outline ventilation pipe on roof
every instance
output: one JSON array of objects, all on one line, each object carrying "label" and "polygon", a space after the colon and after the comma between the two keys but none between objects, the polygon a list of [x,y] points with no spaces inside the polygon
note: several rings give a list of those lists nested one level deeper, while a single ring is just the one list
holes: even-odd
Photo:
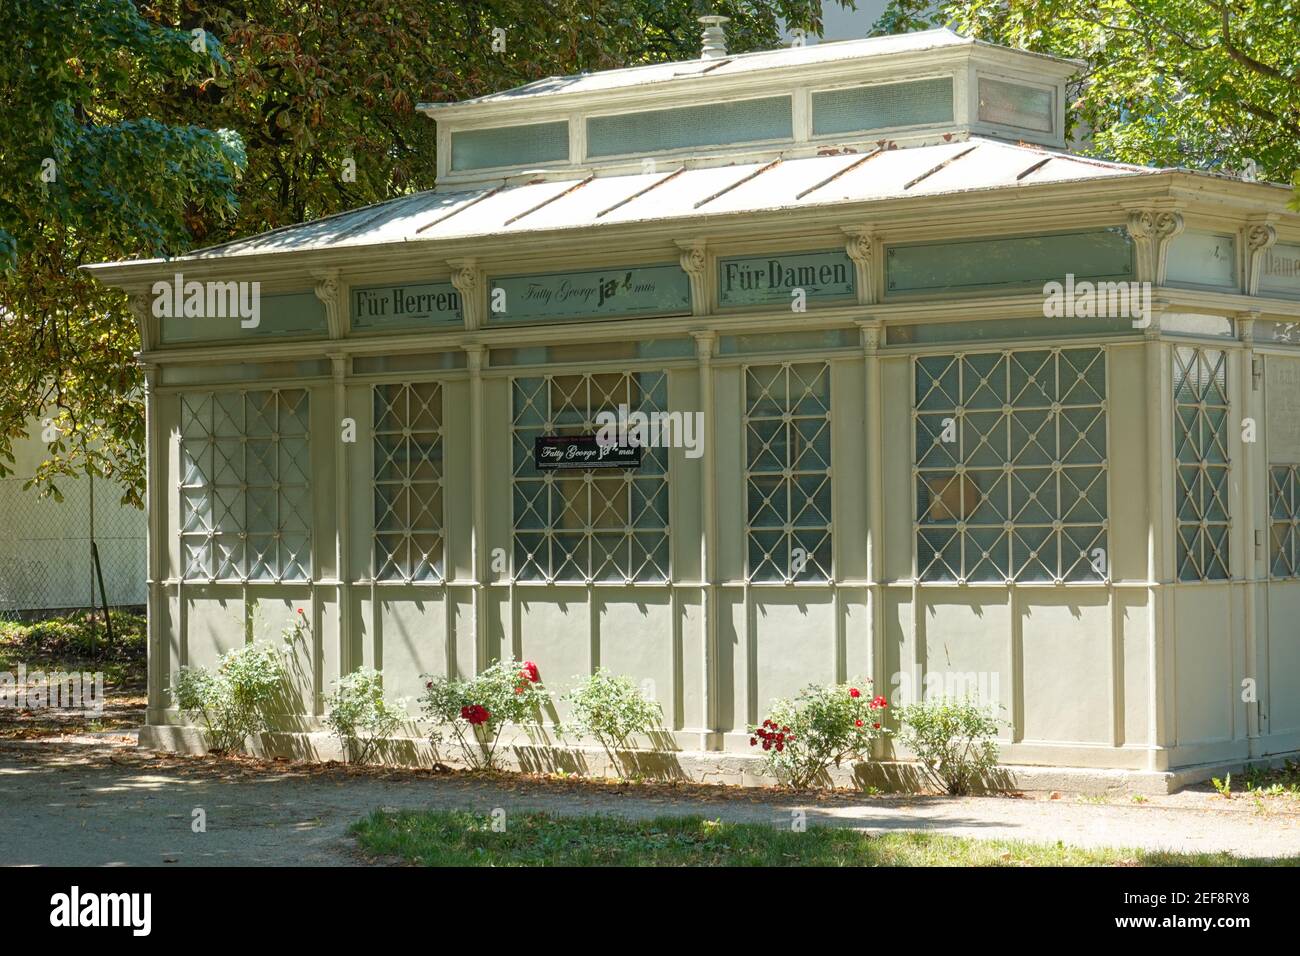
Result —
[{"label": "ventilation pipe on roof", "polygon": [[701,60],[711,60],[723,58],[727,56],[726,37],[722,26],[730,21],[729,17],[717,15],[707,15],[698,17],[698,21],[703,25]]}]

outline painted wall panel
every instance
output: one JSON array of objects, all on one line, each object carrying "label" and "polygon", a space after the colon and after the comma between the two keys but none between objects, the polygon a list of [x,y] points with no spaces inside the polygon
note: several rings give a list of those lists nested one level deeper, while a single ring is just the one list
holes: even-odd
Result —
[{"label": "painted wall panel", "polygon": [[241,587],[232,585],[186,585],[183,590],[185,629],[183,659],[176,661],[191,666],[213,667],[221,654],[245,643],[246,631],[245,617],[246,613]]},{"label": "painted wall panel", "polygon": [[1233,713],[1237,699],[1233,640],[1234,626],[1238,626],[1230,609],[1230,586],[1198,586],[1174,588],[1174,615],[1168,644],[1175,656],[1175,686],[1167,691],[1174,694],[1177,718],[1176,741],[1179,745],[1230,739],[1233,733]]},{"label": "painted wall panel", "polygon": [[1122,744],[1132,745],[1149,743],[1150,738],[1150,621],[1147,591],[1120,590],[1115,592],[1121,629],[1121,682],[1119,692],[1123,724]]},{"label": "painted wall panel", "polygon": [[912,501],[912,428],[910,412],[913,402],[910,358],[906,356],[881,357],[882,391],[884,410],[882,443],[884,448],[883,475],[884,551],[884,580],[910,580],[913,575],[913,529],[914,517]]},{"label": "painted wall panel", "polygon": [[446,613],[442,588],[412,586],[400,590],[385,588],[379,591],[380,638],[386,694],[392,697],[418,698],[425,689],[421,674],[444,674],[446,669],[447,649]]},{"label": "painted wall panel", "polygon": [[1139,347],[1112,347],[1109,351],[1108,399],[1109,459],[1109,559],[1111,580],[1142,581],[1147,579],[1148,512],[1146,494],[1134,492],[1147,487],[1146,383],[1144,351]]},{"label": "painted wall panel", "polygon": [[[671,597],[668,589],[601,590],[596,593],[596,617],[599,639],[599,664],[615,674],[631,676],[645,693],[664,707],[665,716],[669,716],[674,684]],[[555,693],[557,688],[567,689],[581,672],[571,674],[547,673],[547,688]]]},{"label": "painted wall panel", "polygon": [[590,673],[592,660],[592,622],[588,591],[585,587],[558,586],[544,590],[521,587],[516,593],[519,604],[521,658],[535,661],[544,667],[547,680],[569,681],[573,676]]},{"label": "painted wall panel", "polygon": [[1268,730],[1272,735],[1300,731],[1300,624],[1300,581],[1272,582],[1268,587],[1268,653],[1269,684],[1267,695]]},{"label": "painted wall panel", "polygon": [[1026,740],[1109,743],[1112,730],[1111,713],[1106,702],[1110,700],[1112,643],[1110,617],[1105,590],[1037,592],[1018,596],[1023,648],[1024,723]]},{"label": "painted wall panel", "polygon": [[933,688],[945,696],[963,697],[968,692],[995,700],[1002,708],[998,718],[1009,722],[1012,716],[1013,684],[1010,671],[1011,657],[1012,617],[1006,590],[959,591],[952,589],[929,588],[920,590],[923,620],[917,665],[910,670],[904,667],[903,690],[918,697]]},{"label": "painted wall panel", "polygon": [[835,573],[839,580],[865,580],[868,573],[867,542],[867,459],[865,445],[865,369],[862,359],[832,362],[832,453],[831,470],[833,482],[833,546],[836,564]]},{"label": "painted wall panel", "polygon": [[756,646],[757,701],[760,713],[772,698],[794,695],[809,682],[832,682],[835,678],[836,663],[834,607],[829,590],[761,588],[751,590],[752,616]]}]

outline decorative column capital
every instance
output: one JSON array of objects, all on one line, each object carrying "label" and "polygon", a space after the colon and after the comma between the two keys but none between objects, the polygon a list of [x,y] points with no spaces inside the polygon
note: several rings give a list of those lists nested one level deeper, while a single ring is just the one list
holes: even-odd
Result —
[{"label": "decorative column capital", "polygon": [[1260,310],[1253,309],[1237,313],[1235,321],[1238,339],[1246,345],[1253,345],[1255,341],[1255,326],[1261,315]]},{"label": "decorative column capital", "polygon": [[697,330],[690,333],[696,342],[696,355],[701,364],[709,364],[715,353],[717,340],[717,333],[711,330]]},{"label": "decorative column capital", "polygon": [[679,264],[688,277],[690,285],[692,308],[692,315],[709,315],[711,302],[707,270],[707,243],[700,239],[678,241],[674,244],[680,249]]},{"label": "decorative column capital", "polygon": [[340,352],[328,352],[327,357],[331,363],[332,377],[336,383],[341,383],[346,377],[348,366],[348,354]]},{"label": "decorative column capital", "polygon": [[343,312],[340,300],[342,286],[336,268],[315,274],[314,294],[325,306],[328,332],[330,339],[339,339],[343,337]]},{"label": "decorative column capital", "polygon": [[145,393],[147,395],[155,391],[159,383],[159,377],[160,371],[158,363],[142,360],[137,360],[137,366],[141,369]]},{"label": "decorative column capital", "polygon": [[883,342],[884,332],[884,324],[879,320],[858,321],[857,323],[860,333],[860,341],[865,353],[876,353]]},{"label": "decorative column capital", "polygon": [[151,292],[140,290],[130,294],[128,298],[128,307],[135,319],[141,343],[141,350],[147,351],[156,347],[154,319],[152,312],[152,303],[155,297]]},{"label": "decorative column capital", "polygon": [[475,330],[482,327],[484,318],[482,310],[485,303],[483,292],[484,273],[478,266],[476,258],[448,259],[448,264],[451,269],[450,281],[461,297],[463,319],[468,330]]},{"label": "decorative column capital", "polygon": [[1260,281],[1264,270],[1265,257],[1268,251],[1277,242],[1277,230],[1270,219],[1248,223],[1245,230],[1247,276],[1245,292],[1250,295],[1257,295]]},{"label": "decorative column capital", "polygon": [[487,355],[487,350],[485,346],[476,343],[463,346],[466,356],[466,360],[467,368],[471,374],[477,376],[483,369]]},{"label": "decorative column capital", "polygon": [[842,227],[845,238],[845,252],[854,264],[858,304],[867,305],[875,304],[879,298],[876,286],[874,263],[879,254],[880,239],[870,227]]},{"label": "decorative column capital", "polygon": [[1180,211],[1157,207],[1130,208],[1126,225],[1128,234],[1134,240],[1137,256],[1137,280],[1158,285],[1164,284],[1168,245],[1171,240],[1183,231],[1185,223]]}]

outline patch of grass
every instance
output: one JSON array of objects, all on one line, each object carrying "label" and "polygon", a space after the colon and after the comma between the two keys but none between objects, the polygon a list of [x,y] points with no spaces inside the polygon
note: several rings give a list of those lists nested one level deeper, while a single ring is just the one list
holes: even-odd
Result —
[{"label": "patch of grass", "polygon": [[1300,865],[1300,857],[1281,860],[1243,860],[1227,854],[1188,854],[1121,849],[1086,850],[1054,844],[969,839],[921,833],[893,833],[874,837],[849,828],[812,826],[802,833],[758,823],[730,823],[695,817],[664,817],[642,821],[606,816],[561,817],[540,813],[506,813],[500,833],[494,830],[492,816],[456,810],[376,812],[349,828],[366,852],[425,866],[1128,866],[1193,866]]}]

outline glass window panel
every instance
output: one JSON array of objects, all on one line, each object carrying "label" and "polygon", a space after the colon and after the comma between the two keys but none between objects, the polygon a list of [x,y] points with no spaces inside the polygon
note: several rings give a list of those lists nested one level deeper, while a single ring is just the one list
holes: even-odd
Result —
[{"label": "glass window panel", "polygon": [[182,550],[185,577],[225,580],[302,580],[310,577],[310,496],[309,492],[308,395],[304,388],[185,394],[181,400],[181,451],[186,485],[195,489],[182,495]]},{"label": "glass window panel", "polygon": [[[1090,562],[1079,562],[1079,541],[1095,542],[1104,553],[1107,535],[1106,390],[1104,349],[1092,347],[972,353],[914,358],[917,573],[922,581],[1081,581],[1105,579]],[[945,420],[960,424],[945,432]]]},{"label": "glass window panel", "polygon": [[613,471],[584,470],[537,472],[533,457],[533,439],[544,434],[593,434],[601,412],[618,414],[620,406],[652,416],[667,414],[667,372],[607,372],[521,377],[512,380],[514,574],[516,580],[661,582],[668,579],[667,543],[668,517],[668,449],[660,446],[644,447],[640,469]]},{"label": "glass window panel", "polygon": [[827,580],[831,577],[830,374],[828,362],[808,362],[746,367],[744,371],[748,548],[748,579],[757,582]]},{"label": "glass window panel", "polygon": [[373,574],[377,580],[441,582],[443,571],[444,504],[442,490],[442,390],[439,382],[386,383],[374,386],[375,433],[373,440],[373,497],[375,518],[372,549]]},{"label": "glass window panel", "polygon": [[790,96],[774,97],[591,117],[587,121],[587,152],[589,157],[597,157],[769,140],[790,139],[792,135],[792,105]]},{"label": "glass window panel", "polygon": [[953,120],[953,86],[951,77],[930,79],[816,92],[812,94],[813,120],[813,133],[818,136],[846,132],[937,123],[947,123]]},{"label": "glass window panel", "polygon": [[522,165],[533,163],[564,161],[568,159],[569,134],[567,121],[560,121],[476,130],[465,130],[452,133],[452,170],[462,170]]},{"label": "glass window panel", "polygon": [[1229,405],[1227,397],[1226,351],[1182,346],[1174,349],[1175,502],[1178,578],[1184,581],[1228,579],[1227,545],[1230,514],[1227,504],[1227,484],[1229,469],[1227,428]]}]

